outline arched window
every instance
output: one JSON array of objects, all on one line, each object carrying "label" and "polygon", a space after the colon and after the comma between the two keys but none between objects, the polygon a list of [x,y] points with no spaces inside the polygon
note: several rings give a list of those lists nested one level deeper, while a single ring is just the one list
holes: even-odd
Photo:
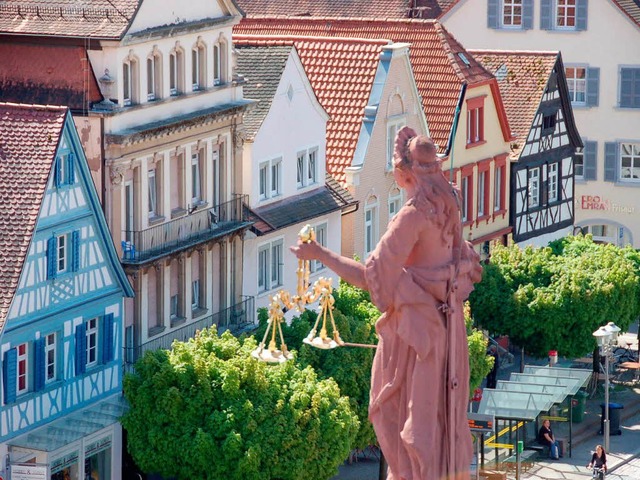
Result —
[{"label": "arched window", "polygon": [[156,46],[153,51],[147,58],[147,101],[151,101],[162,98],[162,56]]},{"label": "arched window", "polygon": [[185,73],[184,68],[184,51],[176,44],[175,48],[171,50],[169,58],[169,91],[171,96],[175,96],[184,93],[185,89],[184,84]]},{"label": "arched window", "polygon": [[364,250],[365,258],[371,253],[377,244],[379,232],[379,206],[377,197],[375,195],[371,195],[367,200],[365,204],[364,217]]},{"label": "arched window", "polygon": [[139,68],[137,59],[131,52],[130,55],[124,60],[122,68],[123,101],[123,105],[126,106],[133,105],[139,103]]},{"label": "arched window", "polygon": [[191,69],[191,74],[192,90],[197,91],[206,88],[206,48],[203,42],[199,40],[192,50],[191,61],[192,62]]}]

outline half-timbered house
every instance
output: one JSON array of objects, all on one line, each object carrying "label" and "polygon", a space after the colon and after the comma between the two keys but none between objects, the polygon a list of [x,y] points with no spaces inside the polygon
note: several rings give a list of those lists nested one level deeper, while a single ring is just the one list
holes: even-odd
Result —
[{"label": "half-timbered house", "polygon": [[509,120],[515,139],[511,145],[510,223],[512,227],[513,239],[516,243],[545,245],[550,241],[571,234],[574,222],[574,164],[577,150],[582,150],[582,143],[575,124],[560,52],[477,51],[472,50],[473,55],[485,65],[497,78]]},{"label": "half-timbered house", "polygon": [[[120,478],[121,430],[119,419],[124,410],[122,399],[124,297],[134,294],[121,266],[104,218],[77,131],[68,108],[0,103],[0,251],[0,364],[0,476],[7,472],[10,478],[49,478],[53,479]],[[22,476],[27,468],[33,476]]]}]

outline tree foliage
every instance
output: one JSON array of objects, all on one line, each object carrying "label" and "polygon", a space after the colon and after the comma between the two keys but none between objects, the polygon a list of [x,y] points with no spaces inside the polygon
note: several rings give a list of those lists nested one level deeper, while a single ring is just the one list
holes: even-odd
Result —
[{"label": "tree foliage", "polygon": [[341,396],[337,384],[331,379],[319,380],[312,367],[300,368],[293,362],[271,366],[255,360],[250,355],[257,342],[251,337],[239,341],[228,332],[218,336],[214,327],[198,334],[186,343],[174,342],[171,350],[148,352],[136,364],[135,374],[128,374],[124,381],[124,393],[131,407],[121,420],[128,433],[128,448],[139,467],[145,471],[178,478],[257,480],[265,479],[299,480],[311,478],[326,479],[336,474],[338,466],[348,455],[359,425],[347,398]]},{"label": "tree foliage", "polygon": [[469,364],[470,370],[469,389],[470,397],[473,396],[474,390],[480,386],[483,380],[491,370],[493,366],[494,358],[486,354],[487,350],[488,342],[483,332],[473,327],[473,321],[471,317],[470,307],[468,302],[466,302],[464,308],[465,323],[467,328],[467,336],[469,352]]},{"label": "tree foliage", "polygon": [[543,248],[527,247],[523,249],[515,245],[504,247],[498,245],[492,253],[491,262],[485,265],[482,280],[469,297],[473,316],[479,325],[495,334],[508,335],[512,343],[524,349],[530,354],[543,359],[552,348],[564,356],[574,357],[583,355],[594,349],[593,331],[613,320],[624,332],[640,313],[640,254],[630,247],[621,248],[610,244],[595,244],[590,236],[568,236]]}]

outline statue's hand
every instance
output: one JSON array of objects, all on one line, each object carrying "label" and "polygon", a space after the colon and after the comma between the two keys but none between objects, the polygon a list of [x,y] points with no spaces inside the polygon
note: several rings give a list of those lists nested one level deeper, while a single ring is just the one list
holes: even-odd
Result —
[{"label": "statue's hand", "polygon": [[299,240],[297,244],[290,247],[290,251],[300,260],[314,260],[319,259],[322,254],[322,247],[314,240],[305,241]]}]

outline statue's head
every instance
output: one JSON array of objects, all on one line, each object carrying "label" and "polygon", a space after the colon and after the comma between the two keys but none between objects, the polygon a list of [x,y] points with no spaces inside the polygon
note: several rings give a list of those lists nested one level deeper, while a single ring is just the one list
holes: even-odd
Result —
[{"label": "statue's head", "polygon": [[396,137],[394,156],[394,167],[405,170],[410,170],[416,167],[432,167],[440,164],[436,154],[436,147],[433,141],[428,137],[424,135],[419,135],[411,128],[406,126],[399,130]]}]

